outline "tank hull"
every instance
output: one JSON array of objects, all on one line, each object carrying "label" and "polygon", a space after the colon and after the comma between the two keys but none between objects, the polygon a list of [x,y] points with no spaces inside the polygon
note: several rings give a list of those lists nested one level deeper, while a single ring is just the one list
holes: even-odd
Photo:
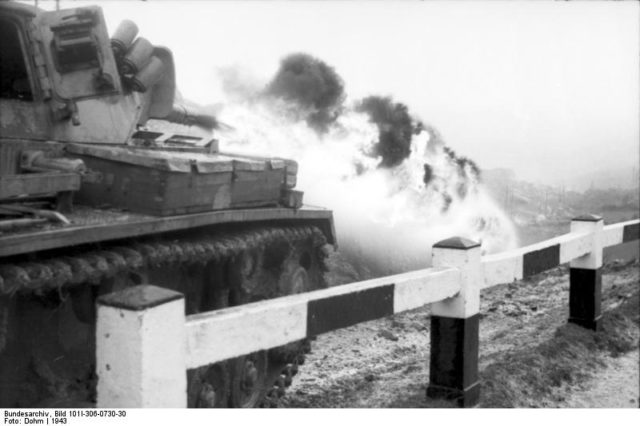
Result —
[{"label": "tank hull", "polygon": [[[323,287],[328,236],[317,225],[328,227],[326,211],[307,209],[307,218],[288,219],[285,212],[263,210],[262,220],[248,221],[247,216],[235,211],[237,221],[223,221],[194,228],[182,220],[169,232],[150,231],[115,239],[99,239],[100,232],[91,236],[87,225],[72,233],[65,229],[67,237],[77,232],[76,241],[83,241],[75,247],[57,237],[55,245],[43,242],[25,250],[0,258],[1,292],[0,305],[0,407],[73,407],[92,406],[95,402],[95,299],[101,295],[128,287],[149,283],[185,293],[187,315]],[[189,372],[189,407],[247,407],[263,405],[275,405],[308,347],[301,342],[290,347],[206,367]],[[238,386],[246,374],[243,369],[247,364],[261,371],[260,381],[247,390]],[[215,399],[207,398],[205,390],[216,388]],[[26,238],[34,233],[24,233],[0,238]],[[142,223],[138,221],[124,221],[114,227],[129,223]]]},{"label": "tank hull", "polygon": [[[21,3],[0,1],[0,178],[0,407],[90,407],[95,401],[95,301],[98,296],[132,286],[149,283],[185,293],[186,315],[324,287],[325,258],[335,240],[331,211],[302,206],[302,192],[296,190],[297,162],[288,159],[259,157],[219,152],[216,130],[234,129],[218,121],[210,112],[176,96],[175,69],[172,52],[136,35],[139,29],[128,20],[110,37],[101,9],[93,5],[47,12]],[[298,343],[189,371],[188,402],[190,407],[237,407],[274,406],[302,362],[308,343]]]}]

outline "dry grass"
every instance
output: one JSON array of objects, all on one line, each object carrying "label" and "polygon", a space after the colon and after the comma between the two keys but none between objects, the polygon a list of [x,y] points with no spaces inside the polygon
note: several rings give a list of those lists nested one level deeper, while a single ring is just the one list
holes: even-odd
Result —
[{"label": "dry grass", "polygon": [[637,288],[630,298],[613,310],[606,313],[603,319],[603,331],[593,332],[569,323],[558,328],[552,338],[543,342],[534,348],[516,349],[504,354],[500,359],[487,366],[481,373],[483,388],[480,406],[501,408],[514,407],[535,407],[556,406],[558,402],[564,401],[567,388],[591,377],[597,370],[605,365],[608,357],[614,357],[637,348],[640,335],[638,317],[639,294]]}]

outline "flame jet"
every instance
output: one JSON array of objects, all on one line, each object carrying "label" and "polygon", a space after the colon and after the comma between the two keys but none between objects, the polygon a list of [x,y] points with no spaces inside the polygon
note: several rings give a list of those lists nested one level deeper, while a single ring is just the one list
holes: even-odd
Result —
[{"label": "flame jet", "polygon": [[[485,252],[495,252],[514,248],[517,243],[515,228],[509,219],[487,194],[480,181],[480,170],[472,160],[460,156],[447,146],[436,129],[411,116],[407,107],[389,97],[371,96],[359,101],[350,101],[346,93],[335,97],[336,102],[324,105],[334,114],[330,123],[320,131],[309,119],[308,99],[322,98],[321,94],[313,94],[315,89],[322,91],[331,83],[319,84],[322,79],[305,77],[304,73],[320,69],[331,70],[329,81],[344,83],[331,66],[318,66],[319,59],[312,58],[313,62],[300,67],[295,84],[288,86],[286,95],[276,96],[273,89],[275,82],[282,80],[282,67],[261,93],[237,89],[243,84],[234,80],[235,91],[218,116],[227,123],[244,123],[234,132],[226,132],[220,136],[222,145],[233,151],[289,156],[300,163],[298,186],[304,189],[309,203],[329,206],[334,210],[337,231],[341,237],[341,253],[359,270],[358,279],[429,266],[429,249],[432,243],[452,235],[458,235],[481,241]],[[252,96],[237,97],[239,91]],[[296,55],[297,60],[312,57]],[[236,71],[235,77],[247,74]],[[313,82],[304,87],[303,81]]]}]

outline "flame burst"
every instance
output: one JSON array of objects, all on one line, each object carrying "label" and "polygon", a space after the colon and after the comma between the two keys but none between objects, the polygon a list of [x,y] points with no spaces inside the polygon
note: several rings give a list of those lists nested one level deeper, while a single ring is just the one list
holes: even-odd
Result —
[{"label": "flame burst", "polygon": [[299,164],[297,188],[305,192],[305,204],[322,206],[333,210],[341,254],[358,270],[361,278],[408,271],[429,266],[431,244],[455,235],[481,242],[485,254],[515,248],[517,241],[515,227],[489,196],[479,180],[479,171],[472,161],[455,155],[444,143],[433,128],[419,124],[411,139],[410,155],[394,167],[384,167],[382,157],[375,152],[383,127],[371,122],[371,117],[353,102],[353,106],[341,106],[341,112],[330,125],[321,132],[307,120],[308,116],[305,110],[289,100],[270,96],[233,97],[218,114],[221,121],[231,124],[235,131],[219,135],[222,150],[258,155],[277,156],[295,159]]}]

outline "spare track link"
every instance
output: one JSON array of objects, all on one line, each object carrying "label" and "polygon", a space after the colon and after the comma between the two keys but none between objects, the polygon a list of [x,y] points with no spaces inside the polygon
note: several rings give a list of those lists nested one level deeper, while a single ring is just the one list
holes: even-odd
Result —
[{"label": "spare track link", "polygon": [[101,250],[93,250],[68,256],[61,256],[17,263],[0,265],[0,296],[18,293],[33,294],[40,294],[85,284],[99,285],[102,280],[123,272],[133,272],[146,267],[204,264],[208,262],[234,256],[245,251],[260,248],[281,240],[292,242],[299,241],[311,237],[315,239],[314,246],[319,247],[326,245],[326,239],[317,227],[304,225],[283,227],[266,227],[250,230],[214,234],[184,240],[135,242],[128,245],[121,245]]}]

